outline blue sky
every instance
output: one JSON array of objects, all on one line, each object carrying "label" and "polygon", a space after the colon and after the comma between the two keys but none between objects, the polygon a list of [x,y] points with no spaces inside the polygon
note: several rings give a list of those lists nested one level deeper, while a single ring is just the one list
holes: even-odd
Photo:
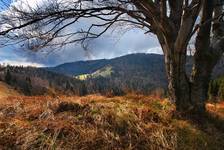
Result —
[{"label": "blue sky", "polygon": [[[122,35],[119,35],[119,33],[113,33],[112,35],[110,31],[101,37],[92,41],[91,41],[88,52],[86,52],[78,45],[70,45],[65,47],[61,49],[50,53],[46,53],[46,51],[40,52],[34,52],[26,51],[18,47],[13,46],[0,48],[0,64],[4,63],[14,65],[23,65],[28,66],[26,65],[39,66],[54,66],[62,63],[76,61],[81,60],[98,59],[107,58],[111,58],[132,53],[157,53],[162,54],[161,49],[155,36],[151,34],[144,34],[144,31],[138,29],[134,29],[129,31]],[[42,1],[40,0],[34,0],[37,1]]]}]

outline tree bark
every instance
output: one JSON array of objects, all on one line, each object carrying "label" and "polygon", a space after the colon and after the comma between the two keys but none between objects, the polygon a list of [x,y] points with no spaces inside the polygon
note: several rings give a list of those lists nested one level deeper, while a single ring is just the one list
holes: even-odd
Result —
[{"label": "tree bark", "polygon": [[191,86],[191,99],[193,106],[193,111],[197,113],[203,113],[205,110],[205,103],[208,98],[208,93],[209,83],[211,79],[211,76],[213,68],[211,64],[208,63],[208,59],[207,61],[205,57],[204,59],[200,57],[200,58],[198,61],[196,58],[195,63],[195,64],[192,71]]},{"label": "tree bark", "polygon": [[202,114],[205,112],[205,103],[208,98],[208,89],[211,76],[214,66],[215,66],[219,59],[216,57],[212,57],[212,56],[209,52],[208,54],[204,53],[203,52],[204,56],[201,55],[197,57],[197,54],[195,54],[194,64],[192,72],[192,76],[188,76],[187,74],[186,67],[186,60],[187,56],[184,52],[180,52],[172,50],[173,53],[165,53],[165,61],[166,71],[168,79],[168,87],[169,97],[172,102],[175,102],[177,111],[178,111],[185,114],[187,113]]},{"label": "tree bark", "polygon": [[188,112],[192,105],[191,100],[191,88],[190,83],[187,76],[185,68],[186,60],[186,55],[184,54],[179,53],[175,53],[173,56],[165,55],[165,63],[168,80],[168,87],[169,97],[171,101],[175,102],[176,106],[176,109],[181,112]]},{"label": "tree bark", "polygon": [[215,18],[221,15],[222,13],[222,6],[216,7],[218,6],[214,7],[216,2],[212,0],[208,0],[203,2],[203,7],[201,17],[201,26],[199,29],[196,39],[196,43],[195,45],[196,51],[194,55],[194,65],[192,71],[191,81],[192,85],[191,87],[192,89],[191,98],[193,106],[193,110],[196,112],[201,113],[205,111],[205,102],[208,98],[208,93],[209,83],[211,79],[211,76],[213,69],[220,59],[222,55],[223,51],[223,47],[222,45],[223,41],[219,40],[223,38],[223,33],[221,29],[222,29],[223,23],[216,19],[213,23],[213,33],[212,38],[213,38],[212,42],[210,37],[212,29],[212,21],[210,21],[214,15]]}]

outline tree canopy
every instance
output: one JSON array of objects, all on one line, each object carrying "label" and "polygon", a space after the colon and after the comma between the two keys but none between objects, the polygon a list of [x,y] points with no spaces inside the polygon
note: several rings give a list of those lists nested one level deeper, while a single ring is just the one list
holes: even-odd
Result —
[{"label": "tree canopy", "polygon": [[[15,40],[27,43],[23,45],[30,49],[35,50],[48,46],[60,46],[72,43],[88,41],[90,39],[97,38],[107,31],[110,27],[122,26],[126,25],[143,29],[148,33],[151,32],[157,34],[160,32],[160,39],[165,37],[164,42],[169,38],[175,40],[176,38],[176,45],[180,44],[179,49],[183,49],[183,45],[191,38],[195,31],[192,31],[200,10],[202,1],[198,0],[189,1],[177,0],[97,0],[44,0],[41,2],[37,2],[32,5],[33,1],[29,2],[21,0],[6,6],[9,7],[2,12],[0,17],[1,21],[0,26],[1,30],[0,35],[7,37],[7,42],[3,40],[2,44],[5,44],[10,41],[14,44]],[[78,28],[73,26],[75,25],[80,26],[80,21],[86,20],[90,20],[86,27]],[[184,40],[180,40],[180,37],[185,38]],[[8,4],[3,0],[4,4]],[[190,22],[188,18],[192,18]],[[174,31],[180,31],[178,32],[172,32]]]}]

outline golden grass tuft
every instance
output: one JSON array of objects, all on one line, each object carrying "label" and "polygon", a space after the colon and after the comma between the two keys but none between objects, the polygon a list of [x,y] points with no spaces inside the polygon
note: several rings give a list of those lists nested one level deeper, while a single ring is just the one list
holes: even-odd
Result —
[{"label": "golden grass tuft", "polygon": [[212,114],[221,118],[222,119],[224,119],[224,102],[222,101],[223,102],[215,103],[208,103],[206,106],[207,110]]}]

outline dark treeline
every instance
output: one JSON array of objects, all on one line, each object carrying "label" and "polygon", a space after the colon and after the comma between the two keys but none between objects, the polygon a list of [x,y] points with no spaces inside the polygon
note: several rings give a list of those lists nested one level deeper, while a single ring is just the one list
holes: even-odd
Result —
[{"label": "dark treeline", "polygon": [[163,88],[156,87],[154,84],[152,84],[144,78],[137,77],[130,73],[130,75],[124,74],[120,76],[117,76],[118,73],[113,73],[114,75],[107,77],[101,77],[101,76],[94,78],[90,78],[84,81],[79,80],[68,76],[48,71],[42,68],[26,67],[4,66],[0,66],[0,80],[5,82],[26,95],[43,95],[52,94],[54,95],[59,94],[74,95],[78,95],[82,96],[82,95],[99,93],[105,95],[111,96],[116,95],[123,95],[127,93],[133,92],[143,94],[150,94],[154,93],[155,94],[164,95],[164,91]]}]

